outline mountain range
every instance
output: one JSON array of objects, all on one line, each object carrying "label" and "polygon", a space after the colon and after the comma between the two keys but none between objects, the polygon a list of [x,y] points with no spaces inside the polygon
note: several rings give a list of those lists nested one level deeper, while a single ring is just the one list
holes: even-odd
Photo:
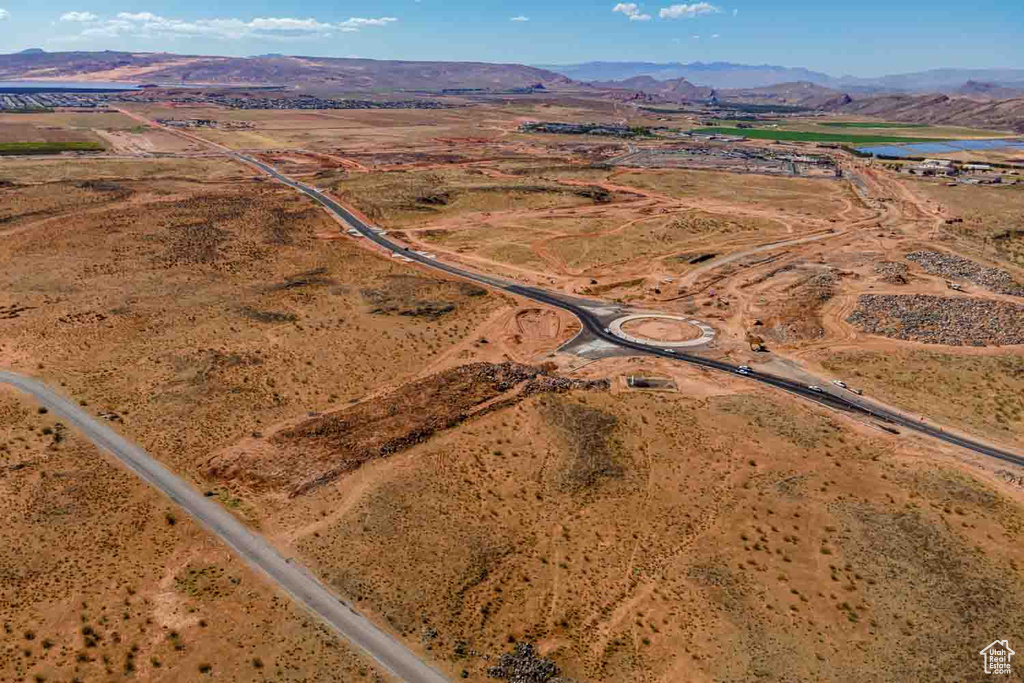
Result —
[{"label": "mountain range", "polygon": [[589,85],[604,97],[655,104],[664,103],[705,102],[713,98],[720,103],[746,103],[782,108],[793,107],[887,120],[921,123],[958,125],[1024,133],[1024,93],[1011,88],[970,81],[961,85],[957,92],[949,95],[941,93],[884,93],[854,95],[806,81],[786,83],[754,88],[727,88],[717,89],[696,86],[681,78],[661,81],[648,76],[640,76],[620,81],[593,82]]},{"label": "mountain range", "polygon": [[346,91],[421,89],[436,90],[448,88],[493,89],[520,88],[541,85],[547,87],[569,84],[569,79],[556,73],[524,65],[471,62],[437,62],[328,58],[273,55],[254,57],[230,57],[179,55],[166,53],[92,52],[45,52],[32,50],[14,54],[0,55],[0,79],[115,81],[161,84],[186,84],[283,85]]},{"label": "mountain range", "polygon": [[529,66],[516,64],[327,58],[270,54],[251,57],[228,57],[114,51],[92,52],[48,52],[34,49],[0,56],[0,79],[66,79],[164,83],[294,85],[317,86],[339,90],[478,88],[489,89],[565,86],[574,81],[627,89],[664,91],[671,98],[682,94],[693,100],[708,96],[709,90],[762,88],[794,83],[807,83],[855,94],[936,92],[993,98],[1012,94],[1024,88],[1024,69],[940,69],[870,78],[847,76],[838,77],[805,68],[716,62],[711,63],[591,62],[581,64]]},{"label": "mountain range", "polygon": [[785,82],[802,81],[822,83],[831,78],[826,74],[802,68],[792,68],[768,65],[747,65],[724,62],[707,63],[697,62],[689,63],[613,62],[589,62],[575,65],[540,65],[539,68],[561,74],[574,80],[588,82],[603,82],[647,76],[660,80],[669,80],[683,78],[696,85],[717,88],[743,88],[767,86]]},{"label": "mountain range", "polygon": [[839,79],[805,69],[766,65],[756,66],[726,63],[660,64],[637,62],[598,62],[551,69],[513,64],[352,59],[270,55],[251,57],[224,57],[110,51],[52,53],[36,49],[0,56],[0,80],[68,80],[174,84],[277,85],[327,92],[468,89],[499,91],[512,88],[589,89],[610,98],[648,102],[730,101],[792,106],[903,121],[958,124],[1024,132],[1024,69],[942,69],[870,79],[844,77]]},{"label": "mountain range", "polygon": [[1009,68],[977,69],[947,68],[869,78],[850,76],[835,77],[828,74],[800,67],[787,67],[772,65],[749,65],[726,62],[659,63],[645,62],[588,62],[583,64],[560,65],[538,65],[543,69],[557,73],[578,81],[597,82],[619,81],[646,76],[661,80],[684,78],[694,85],[715,88],[755,88],[799,81],[852,92],[951,92],[970,81],[979,82],[1001,87],[1020,87],[1024,80],[1024,69]]}]

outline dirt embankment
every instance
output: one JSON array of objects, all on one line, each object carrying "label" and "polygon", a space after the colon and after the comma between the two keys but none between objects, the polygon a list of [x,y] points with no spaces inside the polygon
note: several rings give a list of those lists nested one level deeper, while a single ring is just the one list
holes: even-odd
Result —
[{"label": "dirt embankment", "polygon": [[337,412],[314,417],[265,439],[259,438],[213,457],[208,464],[207,473],[211,478],[234,481],[258,490],[284,492],[293,497],[310,491],[371,460],[396,454],[430,438],[435,432],[451,428],[472,417],[514,404],[533,394],[551,392],[560,393],[576,389],[608,389],[608,382],[576,380],[551,375],[546,368],[507,362],[501,364],[475,363],[454,368],[405,385],[392,392]]}]

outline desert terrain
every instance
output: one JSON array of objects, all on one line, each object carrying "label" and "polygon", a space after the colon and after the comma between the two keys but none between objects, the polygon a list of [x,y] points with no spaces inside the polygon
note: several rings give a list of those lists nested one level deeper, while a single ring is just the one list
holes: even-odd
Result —
[{"label": "desert terrain", "polygon": [[[727,373],[599,343],[569,311],[402,257],[405,252],[626,315],[623,332],[659,344],[695,344],[685,352],[870,402],[1010,453],[1024,453],[1024,261],[1024,187],[1010,170],[1001,186],[950,184],[810,140],[711,140],[681,135],[701,122],[598,97],[536,93],[508,99],[452,97],[449,108],[398,110],[254,110],[167,101],[122,102],[105,112],[0,115],[0,142],[97,141],[102,151],[2,158],[0,175],[0,368],[42,379],[194,484],[448,679],[529,681],[980,680],[977,652],[994,638],[1024,633],[1024,467]],[[175,506],[23,394],[0,390],[0,481],[5,519],[0,615],[7,635],[0,680],[391,680],[385,670],[310,615]],[[407,251],[388,250],[246,161],[255,159],[335,200]],[[638,137],[530,132],[533,121],[628,125],[647,132]],[[962,136],[963,129],[904,129],[905,136]],[[816,132],[821,121],[803,121],[786,130]]]}]

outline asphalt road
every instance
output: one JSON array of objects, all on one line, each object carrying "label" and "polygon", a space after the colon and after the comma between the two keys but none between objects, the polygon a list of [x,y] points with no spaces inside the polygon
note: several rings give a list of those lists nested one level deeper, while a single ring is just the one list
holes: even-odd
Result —
[{"label": "asphalt road", "polygon": [[182,479],[172,473],[138,446],[126,440],[109,427],[40,382],[14,373],[0,370],[0,383],[8,384],[29,394],[82,433],[97,446],[109,452],[142,479],[160,491],[227,544],[251,566],[257,569],[282,588],[298,603],[305,607],[399,678],[410,683],[444,683],[446,679],[422,661],[410,650],[350,608],[311,575],[298,566],[292,564],[259,535],[254,533],[212,499],[207,498]]},{"label": "asphalt road", "polygon": [[279,181],[311,197],[354,228],[366,238],[385,248],[432,268],[568,311],[575,315],[592,335],[610,344],[640,352],[741,376],[834,408],[876,419],[882,422],[914,431],[981,454],[1024,467],[1024,456],[987,445],[943,430],[926,423],[849,396],[833,393],[828,383],[823,383],[820,391],[814,391],[806,385],[784,378],[754,371],[741,375],[738,366],[677,351],[673,352],[654,346],[633,342],[604,331],[605,327],[595,314],[579,304],[564,297],[538,288],[524,286],[459,268],[413,252],[381,235],[338,203],[317,190],[284,176],[270,165],[236,153],[235,158],[258,168]]}]

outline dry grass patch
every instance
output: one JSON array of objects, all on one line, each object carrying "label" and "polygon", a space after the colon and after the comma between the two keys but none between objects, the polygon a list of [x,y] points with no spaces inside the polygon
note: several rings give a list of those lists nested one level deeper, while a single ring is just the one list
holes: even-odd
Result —
[{"label": "dry grass patch", "polygon": [[758,234],[766,237],[784,232],[784,226],[773,221],[693,210],[666,217],[657,217],[640,221],[621,230],[609,234],[573,236],[554,240],[545,247],[572,267],[584,270],[641,258],[654,258],[693,247],[707,240],[747,234]]},{"label": "dry grass patch", "polygon": [[212,661],[216,677],[252,681],[262,676],[252,664],[258,658],[264,673],[282,681],[318,681],[355,680],[376,670],[372,664],[270,586],[166,500],[54,418],[6,387],[0,387],[0,507],[5,522],[0,532],[0,629],[0,680],[194,681],[200,666]]},{"label": "dry grass patch", "polygon": [[[885,436],[867,438],[824,411],[762,393],[697,400],[673,394],[627,392],[534,397],[437,435],[402,456],[376,461],[360,472],[360,487],[339,492],[324,488],[314,494],[326,511],[344,503],[343,513],[303,531],[296,545],[303,557],[337,587],[445,668],[482,678],[513,642],[531,642],[569,678],[581,680],[744,680],[795,675],[807,680],[870,681],[882,670],[898,670],[902,679],[963,677],[977,669],[976,657],[961,646],[959,631],[978,637],[986,621],[1011,632],[1020,627],[1024,556],[1014,540],[1021,528],[1022,503],[933,453],[901,454]],[[890,647],[909,629],[927,658],[897,658]],[[929,457],[928,475],[921,474],[918,457]],[[943,614],[941,603],[958,605],[957,614]]]},{"label": "dry grass patch", "polygon": [[222,159],[163,159],[143,160],[96,158],[78,158],[72,163],[60,159],[6,160],[0,167],[0,180],[19,185],[42,183],[94,181],[105,180],[124,182],[130,180],[179,180],[193,182],[205,182],[244,178],[253,176],[253,172],[239,164]]},{"label": "dry grass patch", "polygon": [[964,186],[948,187],[943,184],[921,182],[914,184],[914,190],[925,195],[942,206],[949,215],[961,218],[963,222],[945,226],[946,232],[963,241],[964,245],[988,258],[994,258],[1024,269],[1024,212],[1020,211],[1024,203],[1024,186],[990,188],[974,186]]},{"label": "dry grass patch", "polygon": [[[263,183],[186,183],[178,181],[104,181],[131,188],[133,194],[122,201],[102,203],[114,190],[73,187],[75,194],[96,198],[94,207],[81,212],[59,200],[47,205],[40,194],[37,210],[65,212],[4,237],[0,310],[13,312],[0,321],[0,345],[9,365],[68,383],[68,392],[100,411],[129,412],[124,429],[180,472],[201,472],[210,453],[275,423],[314,411],[334,409],[380,385],[420,372],[429,361],[464,339],[506,301],[446,280],[407,277],[415,270],[367,253],[350,239],[321,239],[341,235],[338,225],[304,198],[280,186]],[[415,312],[423,301],[438,302],[437,315],[386,315],[384,309]],[[15,217],[30,210],[14,189]],[[374,304],[363,293],[381,292],[385,298]],[[187,422],[188,431],[173,426]]]},{"label": "dry grass patch", "polygon": [[916,413],[928,414],[940,421],[981,433],[989,433],[1020,442],[1024,437],[1024,358],[1018,355],[977,356],[917,351],[890,351],[884,352],[849,351],[830,354],[821,360],[828,371],[863,388],[867,393]]},{"label": "dry grass patch", "polygon": [[609,201],[611,196],[602,190],[584,187],[572,188],[550,183],[541,184],[490,178],[472,170],[456,169],[439,171],[401,171],[351,175],[340,180],[330,188],[344,200],[349,202],[373,220],[392,227],[408,227],[447,217],[471,213],[577,206]]},{"label": "dry grass patch", "polygon": [[774,213],[799,214],[826,220],[847,206],[843,199],[852,201],[853,195],[846,185],[827,181],[793,178],[783,178],[750,174],[741,175],[709,171],[674,170],[630,172],[615,176],[616,183],[667,194],[674,197],[697,198],[703,197],[735,203],[746,208],[770,211]]}]

